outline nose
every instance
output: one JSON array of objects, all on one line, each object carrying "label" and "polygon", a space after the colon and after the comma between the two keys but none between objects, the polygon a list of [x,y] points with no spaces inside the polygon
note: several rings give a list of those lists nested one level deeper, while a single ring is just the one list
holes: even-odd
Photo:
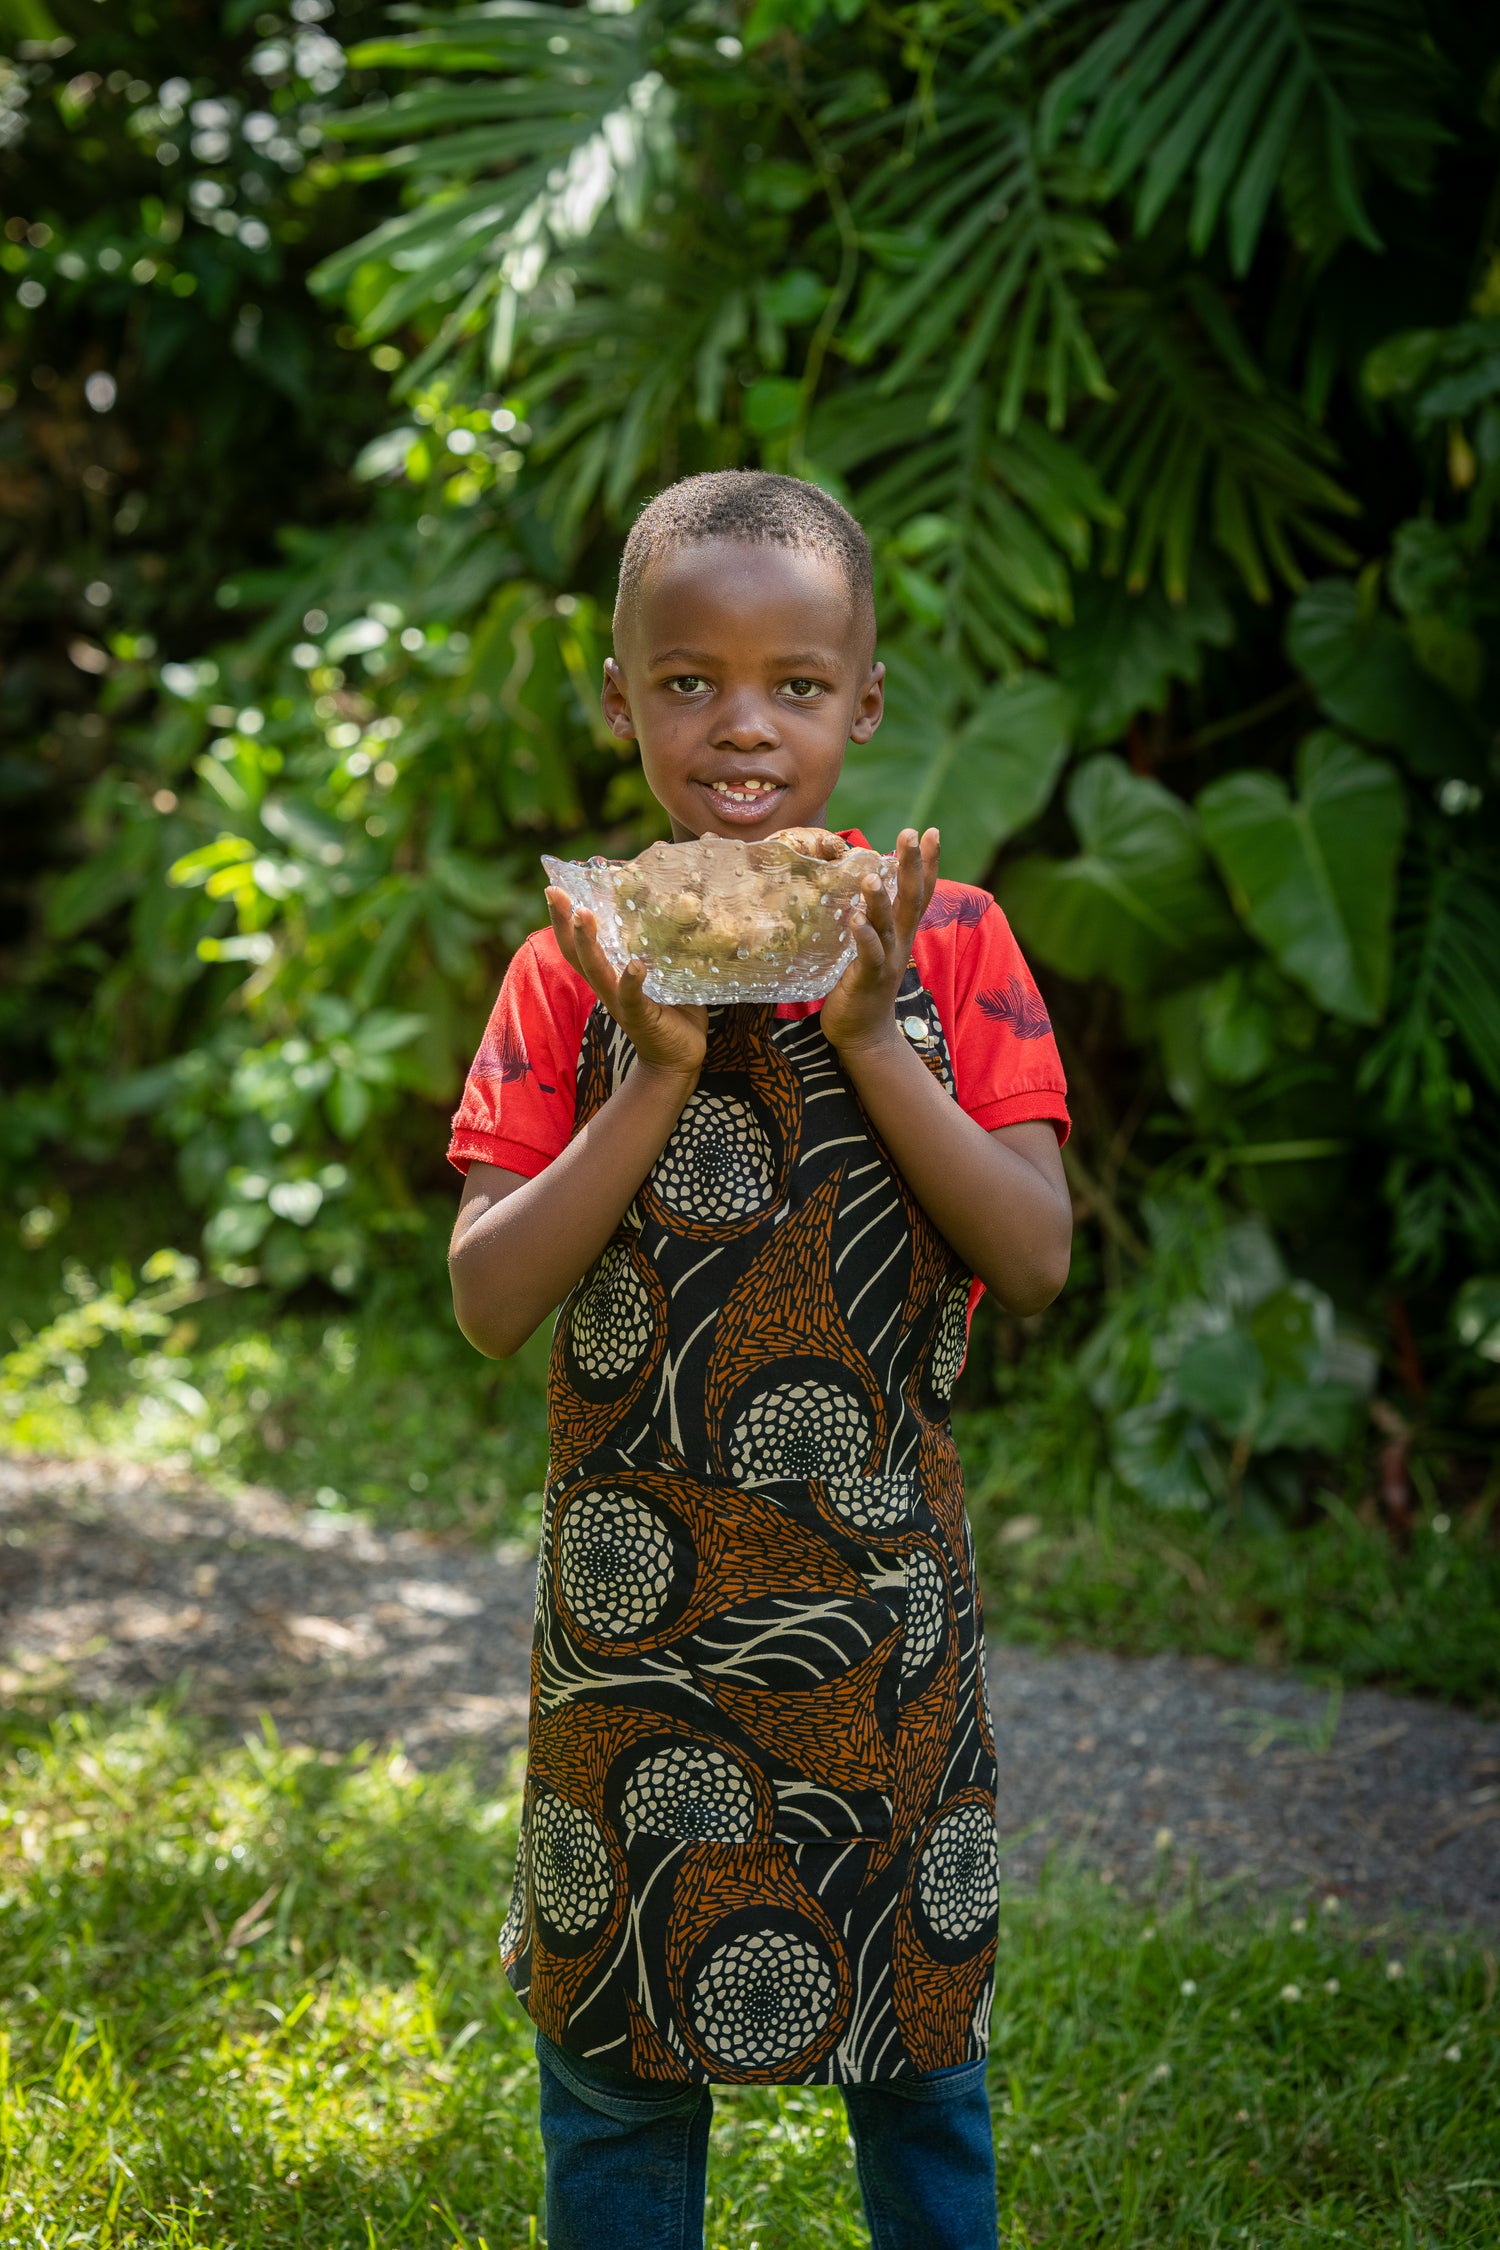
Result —
[{"label": "nose", "polygon": [[724,700],[720,707],[713,735],[714,746],[744,752],[777,747],[780,741],[774,703],[762,693],[747,688]]}]

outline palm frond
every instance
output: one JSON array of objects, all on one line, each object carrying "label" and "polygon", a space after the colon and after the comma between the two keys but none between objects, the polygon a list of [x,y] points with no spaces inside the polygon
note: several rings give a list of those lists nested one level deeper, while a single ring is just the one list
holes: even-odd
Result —
[{"label": "palm frond", "polygon": [[873,272],[843,346],[857,364],[895,346],[880,381],[893,394],[934,363],[946,365],[932,402],[933,419],[944,421],[985,368],[997,368],[1002,428],[1017,429],[1029,391],[1044,395],[1049,425],[1060,428],[1075,395],[1108,396],[1106,376],[1085,321],[1074,282],[1104,271],[1114,252],[1109,234],[1086,207],[1100,188],[1071,157],[1045,159],[1039,154],[1031,115],[987,89],[964,88],[939,103],[934,124],[911,155],[903,144],[877,166],[852,207],[856,224],[872,242],[896,245],[900,271]]},{"label": "palm frond", "polygon": [[1239,343],[1227,308],[1204,281],[1182,290],[1134,289],[1114,297],[1104,329],[1105,357],[1122,403],[1096,422],[1086,450],[1124,515],[1125,528],[1106,543],[1106,570],[1122,570],[1131,590],[1142,590],[1158,575],[1173,600],[1185,598],[1195,545],[1203,535],[1232,562],[1253,599],[1269,600],[1273,578],[1295,587],[1303,583],[1298,547],[1347,564],[1355,558],[1328,521],[1354,512],[1356,504],[1332,476],[1333,448],[1291,403],[1276,395]]},{"label": "palm frond", "polygon": [[[501,14],[483,6],[448,14],[411,12],[420,28],[353,51],[360,65],[443,72],[383,105],[370,105],[329,122],[332,135],[355,144],[384,144],[350,162],[361,177],[384,171],[409,177],[411,206],[322,264],[311,279],[322,294],[344,291],[363,268],[384,272],[385,285],[365,307],[361,335],[371,341],[430,309],[463,300],[462,319],[448,318],[443,346],[479,323],[490,299],[502,301],[496,336],[508,330],[506,292],[522,297],[535,287],[557,245],[584,242],[607,211],[628,225],[638,222],[651,178],[670,162],[672,93],[651,60],[654,13],[600,14],[512,2]],[[447,73],[497,73],[500,82],[448,83]]]},{"label": "palm frond", "polygon": [[1199,255],[1223,223],[1234,270],[1242,275],[1251,263],[1274,196],[1280,189],[1296,240],[1315,258],[1325,258],[1346,235],[1379,249],[1360,174],[1373,164],[1411,193],[1424,187],[1434,147],[1446,137],[1436,114],[1441,75],[1419,0],[1135,0],[1111,18],[1078,58],[1052,81],[1042,107],[1042,146],[1056,150],[1072,128],[1084,163],[1104,167],[1118,188],[1136,187],[1136,231],[1148,232],[1177,191],[1192,181],[1189,241]]},{"label": "palm frond", "polygon": [[1442,1054],[1445,1078],[1460,1048],[1474,1072],[1494,1094],[1500,1094],[1500,993],[1495,986],[1494,963],[1500,956],[1500,907],[1482,873],[1432,849],[1416,858],[1403,884],[1397,923],[1392,997],[1388,1027],[1366,1058],[1361,1081],[1364,1088],[1380,1087],[1387,1114],[1397,1118],[1418,1109],[1425,1061],[1433,1049]]},{"label": "palm frond", "polygon": [[879,385],[866,383],[834,398],[816,412],[809,433],[809,457],[819,470],[831,470],[853,483],[857,509],[894,581],[892,590],[923,626],[944,630],[954,653],[962,652],[980,673],[1014,673],[1022,659],[1043,653],[1046,625],[1072,620],[1071,573],[1086,565],[1097,528],[1120,520],[1099,479],[1076,450],[1029,419],[1008,434],[993,390],[973,385],[955,415],[933,428],[934,384],[888,399]]}]

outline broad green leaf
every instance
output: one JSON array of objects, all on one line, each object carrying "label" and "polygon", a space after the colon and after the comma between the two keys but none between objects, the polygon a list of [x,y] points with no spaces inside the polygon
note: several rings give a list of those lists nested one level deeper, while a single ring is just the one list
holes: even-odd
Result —
[{"label": "broad green leaf", "polygon": [[1337,1455],[1350,1440],[1360,1415],[1361,1401],[1357,1393],[1344,1384],[1325,1382],[1303,1384],[1290,1382],[1276,1385],[1271,1392],[1256,1437],[1256,1451],[1311,1449]]},{"label": "broad green leaf", "polygon": [[783,377],[762,377],[751,384],[745,393],[742,411],[743,426],[755,436],[774,436],[789,430],[797,421],[802,399],[801,385]]},{"label": "broad green leaf", "polygon": [[453,902],[470,913],[486,918],[498,916],[515,904],[516,888],[509,864],[486,864],[468,855],[455,852],[430,854],[429,865],[433,880]]},{"label": "broad green leaf", "polygon": [[1323,710],[1333,720],[1369,741],[1400,750],[1416,773],[1436,777],[1479,776],[1483,769],[1483,735],[1467,713],[1416,661],[1406,631],[1386,614],[1363,615],[1359,588],[1349,579],[1327,579],[1309,586],[1292,608],[1285,639],[1289,658],[1307,678]]},{"label": "broad green leaf", "polygon": [[1267,1372],[1255,1339],[1246,1328],[1237,1324],[1193,1338],[1184,1348],[1174,1376],[1173,1389],[1178,1402],[1217,1426],[1222,1434],[1232,1439],[1251,1438],[1261,1413]]},{"label": "broad green leaf", "polygon": [[420,1013],[376,1010],[355,1025],[350,1035],[352,1044],[362,1057],[384,1055],[408,1044],[420,1035],[426,1026],[426,1017]]},{"label": "broad green leaf", "polygon": [[1071,743],[1071,698],[1055,680],[1033,673],[991,690],[960,725],[949,721],[953,686],[938,652],[921,647],[889,661],[887,683],[887,717],[869,744],[851,749],[835,801],[838,818],[887,846],[901,827],[936,825],[942,833],[944,874],[970,881],[983,873],[999,844],[1035,819],[1048,801]]},{"label": "broad green leaf", "polygon": [[1016,864],[1001,887],[1001,899],[1026,945],[1067,976],[1082,979],[1102,974],[1129,992],[1150,992],[1163,980],[1179,981],[1185,968],[1200,975],[1206,958],[1231,949],[1234,939],[1233,921],[1210,869],[1193,812],[1159,783],[1134,775],[1120,759],[1100,754],[1081,766],[1068,789],[1068,811],[1083,848],[1076,858],[1062,862],[1038,855]]},{"label": "broad green leaf", "polygon": [[326,1102],[329,1118],[340,1138],[347,1143],[355,1140],[369,1117],[371,1106],[371,1094],[363,1077],[352,1069],[342,1069],[337,1072],[328,1091]]},{"label": "broad green leaf", "polygon": [[1206,1509],[1218,1496],[1220,1482],[1200,1428],[1185,1411],[1162,1399],[1130,1408],[1113,1418],[1110,1430],[1111,1459],[1116,1472],[1127,1487],[1155,1506],[1174,1509]]},{"label": "broad green leaf", "polygon": [[1296,798],[1277,775],[1252,771],[1233,774],[1203,790],[1197,802],[1204,832],[1242,918],[1289,976],[1301,984],[1325,1010],[1348,1021],[1373,1024],[1383,1012],[1389,987],[1396,870],[1406,815],[1404,792],[1393,768],[1324,730],[1308,738],[1298,749]]}]

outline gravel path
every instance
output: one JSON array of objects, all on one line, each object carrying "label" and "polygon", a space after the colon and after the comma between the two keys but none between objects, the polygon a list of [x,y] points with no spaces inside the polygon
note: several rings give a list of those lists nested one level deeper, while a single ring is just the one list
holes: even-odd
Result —
[{"label": "gravel path", "polygon": [[[349,1520],[309,1518],[266,1490],[226,1497],[125,1464],[0,1460],[0,1697],[61,1694],[104,1702],[176,1686],[187,1707],[241,1731],[269,1712],[284,1738],[338,1748],[399,1738],[415,1762],[432,1765],[464,1746],[498,1771],[524,1742],[533,1572],[523,1553],[486,1553],[411,1531],[380,1536]],[[1500,1727],[1445,1708],[1362,1690],[1339,1700],[1288,1679],[1200,1659],[1040,1653],[997,1645],[990,1668],[1001,1762],[1001,1824],[1012,1874],[1027,1876],[1058,1846],[1131,1886],[1196,1857],[1205,1880],[1338,1896],[1361,1922],[1399,1910],[1500,1932]]]}]

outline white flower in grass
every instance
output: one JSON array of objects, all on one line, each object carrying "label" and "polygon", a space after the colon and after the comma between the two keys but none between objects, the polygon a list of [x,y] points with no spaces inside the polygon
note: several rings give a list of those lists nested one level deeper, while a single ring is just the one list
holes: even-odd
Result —
[{"label": "white flower in grass", "polygon": [[1288,1983],[1282,1987],[1279,1997],[1284,2001],[1293,2003],[1301,2001],[1302,1993],[1300,1986],[1294,1983]]},{"label": "white flower in grass", "polygon": [[1180,1986],[1180,1992],[1183,1997],[1190,1998],[1196,1995],[1198,1988],[1196,1982],[1190,1978],[1183,1980]]},{"label": "white flower in grass", "polygon": [[1157,2064],[1152,2075],[1159,2080],[1168,2078],[1171,2074],[1171,2065],[1164,2061]]},{"label": "white flower in grass", "polygon": [[1404,1964],[1399,1958],[1387,1961],[1385,1973],[1388,1981],[1394,1982],[1403,1979],[1405,1972]]},{"label": "white flower in grass", "polygon": [[1323,1987],[1325,1993],[1335,1997],[1340,1991],[1340,1980],[1336,1977],[1332,1977],[1325,1980]]},{"label": "white flower in grass", "polygon": [[1443,2060],[1453,2063],[1461,2061],[1463,2053],[1462,2045],[1454,2044],[1445,2049],[1443,2053]]}]

